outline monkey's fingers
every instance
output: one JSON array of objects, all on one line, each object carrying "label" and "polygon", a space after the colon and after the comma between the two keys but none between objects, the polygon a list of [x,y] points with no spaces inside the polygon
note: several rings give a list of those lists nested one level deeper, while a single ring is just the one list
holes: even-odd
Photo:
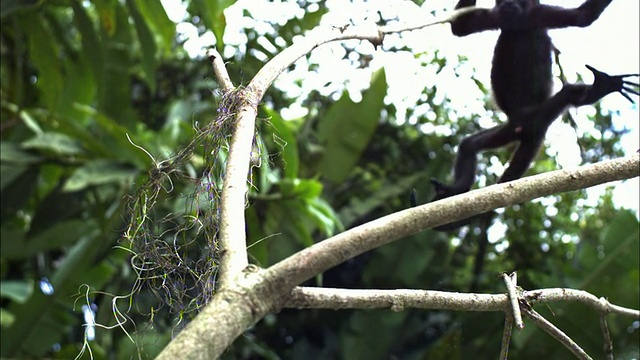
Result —
[{"label": "monkey's fingers", "polygon": [[624,97],[632,103],[634,103],[634,102],[630,96],[626,93],[623,91],[624,89],[623,90],[619,91],[622,96]]},{"label": "monkey's fingers", "polygon": [[640,95],[640,91],[639,90],[640,84],[628,81],[622,81],[622,85],[620,90],[619,92],[628,100],[633,103],[633,101],[629,95],[629,94]]},{"label": "monkey's fingers", "polygon": [[623,78],[626,77],[636,77],[640,76],[640,74],[624,74],[622,75],[618,75],[618,76]]},{"label": "monkey's fingers", "polygon": [[636,95],[640,95],[639,89],[638,91],[637,89],[637,85],[633,85],[636,87],[631,87],[625,84],[624,86],[623,84],[622,90],[629,92]]}]

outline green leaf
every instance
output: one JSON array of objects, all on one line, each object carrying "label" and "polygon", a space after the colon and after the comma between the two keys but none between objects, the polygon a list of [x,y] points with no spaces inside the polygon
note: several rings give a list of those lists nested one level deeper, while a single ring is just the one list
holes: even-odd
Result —
[{"label": "green leaf", "polygon": [[105,32],[106,36],[113,36],[117,30],[116,13],[116,8],[117,4],[115,2],[108,0],[92,0],[92,1],[96,7],[97,12],[100,19],[101,27]]},{"label": "green leaf", "polygon": [[26,149],[33,149],[59,156],[76,155],[83,153],[83,150],[77,141],[64,134],[55,132],[46,132],[22,143],[22,147]]},{"label": "green leaf", "polygon": [[327,202],[320,198],[315,199],[307,202],[307,213],[314,222],[326,237],[333,236],[338,231],[342,231],[345,229],[331,206]]},{"label": "green leaf", "polygon": [[3,0],[0,3],[0,17],[3,18],[7,17],[7,16],[19,11],[27,11],[33,9],[35,9],[38,4],[39,0]]},{"label": "green leaf", "polygon": [[167,55],[172,51],[176,29],[176,24],[171,21],[160,1],[150,0],[135,0],[135,3],[144,21],[151,27],[157,38],[161,39],[160,44],[163,49],[164,54]]},{"label": "green leaf", "polygon": [[135,47],[132,46],[133,40],[130,19],[121,2],[108,2],[114,5],[115,17],[115,24],[109,25],[116,31],[111,35],[103,34],[105,54],[105,65],[105,82],[99,86],[98,112],[105,114],[132,130],[137,124],[137,118],[133,111],[131,103],[131,70],[135,65],[133,58]]},{"label": "green leaf", "polygon": [[14,322],[15,321],[15,317],[12,313],[7,310],[3,308],[0,308],[0,327],[3,328],[11,326]]},{"label": "green leaf", "polygon": [[[0,144],[0,161],[4,164],[8,163],[25,164],[30,164],[37,163],[43,160],[43,157],[23,150],[21,148],[17,143],[2,141]],[[5,176],[4,171],[1,175]]]},{"label": "green leaf", "polygon": [[141,15],[133,0],[127,0],[127,4],[130,14],[133,19],[134,25],[142,52],[141,56],[142,68],[144,77],[152,92],[155,92],[156,85],[155,74],[156,61],[155,60],[157,49],[155,39],[149,28],[149,27],[145,20]]},{"label": "green leaf", "polygon": [[281,156],[283,163],[285,177],[290,178],[295,178],[298,176],[299,166],[299,157],[297,141],[293,132],[283,118],[277,112],[272,109],[264,107],[264,110],[269,117],[269,121],[275,129],[273,133],[274,141],[275,144],[282,146],[282,151]]},{"label": "green leaf", "polygon": [[[15,173],[12,181],[3,180],[0,207],[0,219],[4,220],[14,215],[26,205],[29,201],[38,184],[39,167],[34,166],[30,166],[23,171],[13,170],[20,173]],[[2,243],[4,246],[5,240],[3,236]],[[5,176],[3,172],[2,177]]]},{"label": "green leaf", "polygon": [[33,256],[40,252],[44,252],[56,248],[76,242],[81,237],[95,231],[98,227],[95,220],[73,220],[60,222],[31,238],[24,238],[21,233],[2,230],[3,240],[0,244],[0,248],[4,258],[11,259],[28,258]]},{"label": "green leaf", "polygon": [[235,3],[235,0],[194,0],[192,4],[195,5],[198,12],[200,14],[205,25],[209,30],[213,31],[217,41],[216,46],[221,49],[224,45],[222,41],[226,25],[226,19],[223,12],[226,8]]},{"label": "green leaf", "polygon": [[92,72],[95,84],[102,84],[104,72],[104,57],[103,44],[97,33],[95,28],[85,9],[80,2],[73,1],[71,3],[74,13],[74,21],[81,35],[82,52],[82,56],[86,57],[88,65]]},{"label": "green leaf", "polygon": [[16,302],[21,303],[25,303],[30,296],[32,295],[34,286],[34,282],[31,280],[2,280],[0,283],[0,297],[9,299]]},{"label": "green leaf", "polygon": [[294,195],[302,199],[313,199],[318,197],[322,192],[323,187],[321,183],[316,180],[298,179],[283,179],[280,183],[281,191],[284,196],[289,196]]},{"label": "green leaf", "polygon": [[[148,168],[150,161],[149,156],[143,151],[131,144],[127,138],[129,131],[110,117],[103,114],[92,107],[76,104],[77,109],[93,117],[94,122],[103,130],[103,136],[99,145],[101,149],[103,148],[107,149],[109,157],[115,159],[125,159],[130,162],[135,164],[140,168]],[[147,144],[143,143],[139,143],[140,139],[132,136],[132,140],[139,146],[146,148]],[[72,119],[65,119],[65,121],[72,121]],[[91,139],[85,139],[85,141],[91,141]]]},{"label": "green leaf", "polygon": [[424,175],[420,173],[416,174],[401,178],[401,179],[392,183],[385,181],[380,190],[371,196],[364,198],[352,197],[347,205],[340,209],[339,217],[347,227],[350,227],[354,222],[372,212],[377,208],[395,198],[404,194],[409,194],[414,183]]},{"label": "green leaf", "polygon": [[384,70],[382,69],[373,74],[371,87],[363,93],[363,100],[359,103],[353,103],[346,92],[330,109],[319,125],[319,138],[324,142],[326,149],[324,156],[319,166],[320,171],[324,177],[335,183],[340,183],[344,181],[359,159],[361,154],[367,146],[377,127],[380,119],[380,113],[384,105],[383,101],[386,94],[387,85]]},{"label": "green leaf", "polygon": [[101,159],[89,162],[83,166],[75,170],[62,189],[67,192],[81,190],[90,186],[111,183],[131,182],[133,177],[139,172],[130,166],[114,161]]},{"label": "green leaf", "polygon": [[29,46],[30,60],[38,70],[36,85],[40,90],[46,105],[51,109],[56,109],[63,90],[62,64],[57,55],[59,52],[55,40],[45,25],[42,17],[35,13],[29,13],[23,26],[27,26],[26,32],[29,36],[28,42]]}]

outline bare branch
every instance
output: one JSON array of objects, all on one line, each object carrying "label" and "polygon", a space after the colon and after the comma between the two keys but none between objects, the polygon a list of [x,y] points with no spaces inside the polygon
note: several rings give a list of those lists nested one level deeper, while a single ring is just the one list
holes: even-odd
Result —
[{"label": "bare branch", "polygon": [[501,349],[499,359],[502,360],[508,360],[508,354],[510,343],[513,327],[513,315],[509,312],[505,312],[505,324],[503,330],[503,334],[501,344]]},{"label": "bare branch", "polygon": [[604,343],[603,348],[605,355],[606,360],[614,360],[613,349],[613,342],[610,335],[609,328],[607,322],[606,316],[603,312],[599,317],[600,326],[603,336]]},{"label": "bare branch", "polygon": [[221,56],[215,48],[211,48],[207,50],[207,56],[211,62],[216,79],[221,88],[222,92],[225,93],[231,91],[234,87],[226,69],[224,62]]},{"label": "bare branch", "polygon": [[515,272],[510,275],[502,274],[502,276],[506,286],[511,308],[513,319],[518,329],[523,329],[524,325],[520,311],[519,300],[520,295],[521,291],[516,288],[517,282],[517,276]]},{"label": "bare branch", "polygon": [[309,287],[295,287],[286,301],[286,307],[302,309],[308,308],[353,309],[363,309],[386,308],[396,311],[401,311],[407,308],[413,308],[466,311],[504,311],[508,309],[508,297],[503,294],[472,294],[425,290],[399,289],[392,290],[370,289],[365,290],[355,289],[323,288]]},{"label": "bare branch", "polygon": [[629,157],[602,162],[568,170],[559,170],[533,176],[502,184],[498,184],[391,214],[368,223],[351,229],[307,248],[272,266],[267,270],[269,278],[276,279],[279,284],[290,289],[315,275],[362,253],[399,239],[438,225],[462,219],[498,208],[561,192],[577,190],[603,183],[635,177],[639,176],[640,155],[635,154]]},{"label": "bare branch", "polygon": [[229,150],[229,157],[227,163],[221,198],[220,215],[220,235],[219,239],[220,247],[220,269],[217,287],[221,289],[230,285],[239,273],[248,266],[248,258],[246,248],[246,239],[244,214],[245,210],[245,198],[247,191],[247,175],[251,158],[251,146],[253,142],[255,120],[257,113],[257,102],[248,101],[239,108],[235,128]]},{"label": "bare branch", "polygon": [[599,298],[585,291],[572,289],[560,288],[548,288],[550,289],[525,291],[524,296],[530,303],[534,304],[540,302],[578,301],[583,303],[588,306],[593,308],[597,311],[606,314],[613,313],[626,316],[629,316],[640,320],[640,310],[631,309],[612,304],[604,298]]},{"label": "bare branch", "polygon": [[445,15],[425,22],[424,20],[419,22],[406,23],[394,24],[380,27],[380,31],[384,34],[397,33],[406,31],[410,31],[417,30],[436,25],[444,24],[449,23],[453,21],[457,18],[466,13],[475,11],[479,8],[471,5],[470,7],[466,7],[447,12]]}]

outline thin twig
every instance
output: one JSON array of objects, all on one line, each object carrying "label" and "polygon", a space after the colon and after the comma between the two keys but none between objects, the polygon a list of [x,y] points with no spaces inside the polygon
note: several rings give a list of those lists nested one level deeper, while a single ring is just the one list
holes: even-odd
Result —
[{"label": "thin twig", "polygon": [[519,292],[516,287],[517,283],[517,276],[514,271],[511,275],[503,274],[502,275],[504,281],[507,289],[507,293],[509,297],[513,319],[518,329],[523,329],[524,325],[520,311],[519,300]]},{"label": "thin twig", "polygon": [[[603,337],[604,345],[603,343],[603,348],[605,355],[606,360],[614,360],[613,349],[613,342],[611,338],[609,328],[607,323],[606,314],[605,312],[601,312],[599,318],[600,322],[600,326]],[[600,298],[603,307],[606,307],[608,305],[608,301],[604,298]]]},{"label": "thin twig", "polygon": [[503,334],[501,343],[500,360],[507,360],[512,332],[513,326],[513,316],[511,312],[505,312],[505,322],[503,330]]},{"label": "thin twig", "polygon": [[207,56],[211,62],[215,77],[224,94],[234,89],[234,87],[226,69],[224,62],[221,55],[219,53],[215,48],[209,48],[207,51]]},{"label": "thin twig", "polygon": [[574,354],[578,358],[582,360],[593,360],[590,356],[574,341],[561,330],[538,313],[531,308],[523,307],[522,312],[530,318],[536,325],[549,334]]}]

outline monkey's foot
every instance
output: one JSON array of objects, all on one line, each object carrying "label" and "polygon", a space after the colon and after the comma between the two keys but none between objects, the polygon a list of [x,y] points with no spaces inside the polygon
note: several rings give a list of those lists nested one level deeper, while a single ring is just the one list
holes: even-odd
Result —
[{"label": "monkey's foot", "polygon": [[586,94],[579,100],[578,100],[576,105],[586,105],[594,103],[610,93],[614,92],[618,92],[628,100],[633,103],[633,101],[629,94],[640,95],[638,89],[639,85],[638,83],[626,80],[629,77],[636,77],[640,75],[638,74],[610,75],[600,71],[588,65],[585,66],[594,74],[594,83]]},{"label": "monkey's foot", "polygon": [[437,180],[432,178],[430,181],[434,187],[435,193],[436,194],[432,202],[440,200],[445,198],[463,193],[469,191],[469,189],[461,189],[453,185],[447,185]]},{"label": "monkey's foot", "polygon": [[[447,185],[435,179],[430,179],[431,183],[433,184],[436,195],[432,201],[437,201],[445,198],[463,193],[468,191],[470,189],[460,189],[452,185]],[[435,230],[440,231],[448,231],[455,230],[461,227],[470,223],[473,218],[467,218],[454,222],[442,225],[434,228]]]}]

